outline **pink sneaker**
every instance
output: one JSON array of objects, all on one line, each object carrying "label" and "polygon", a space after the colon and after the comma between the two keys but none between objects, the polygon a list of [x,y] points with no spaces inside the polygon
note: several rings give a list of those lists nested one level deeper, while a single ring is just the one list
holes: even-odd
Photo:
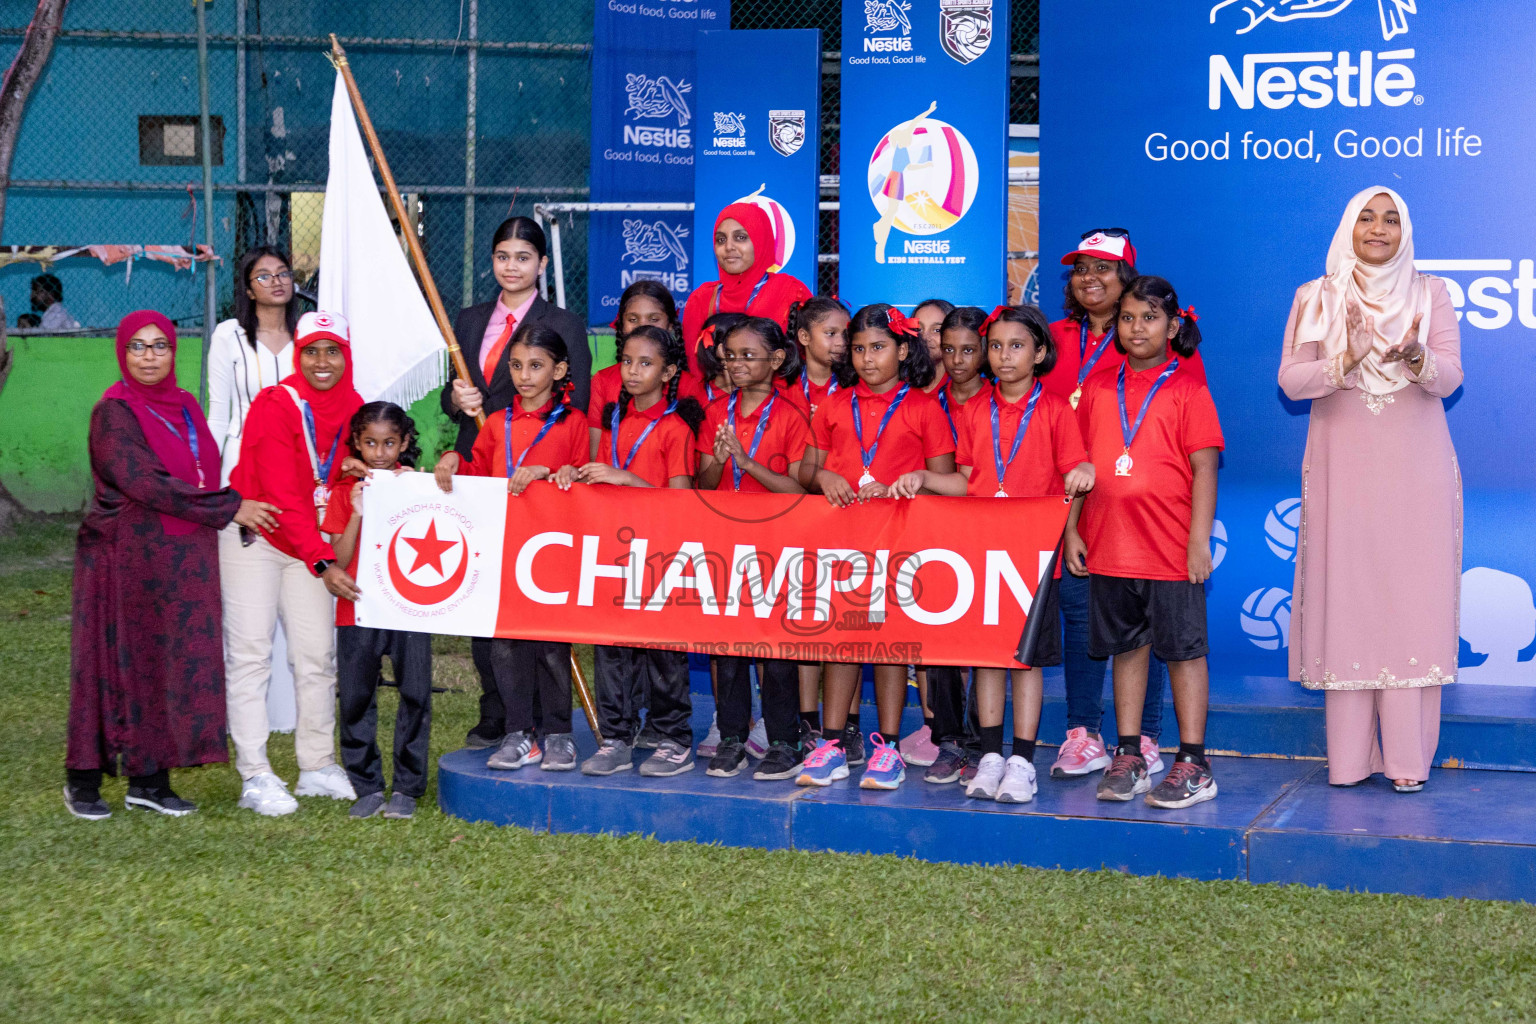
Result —
[{"label": "pink sneaker", "polygon": [[1100,737],[1089,734],[1084,726],[1069,729],[1050,771],[1051,776],[1058,779],[1078,777],[1107,768],[1112,761]]},{"label": "pink sneaker", "polygon": [[930,728],[926,725],[899,741],[898,748],[903,760],[909,765],[927,767],[935,763],[939,755],[939,749],[932,741]]},{"label": "pink sneaker", "polygon": [[1140,747],[1142,756],[1146,763],[1148,775],[1151,776],[1162,772],[1166,767],[1162,759],[1156,742],[1146,735],[1142,735],[1140,739]]}]

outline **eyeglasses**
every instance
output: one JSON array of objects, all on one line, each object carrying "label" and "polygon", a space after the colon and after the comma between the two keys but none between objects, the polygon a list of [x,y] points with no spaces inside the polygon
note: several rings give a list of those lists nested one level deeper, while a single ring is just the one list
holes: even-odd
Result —
[{"label": "eyeglasses", "polygon": [[737,354],[722,350],[717,353],[719,359],[726,364],[738,362],[749,364],[760,361],[769,361],[772,356],[760,355]]},{"label": "eyeglasses", "polygon": [[156,355],[168,353],[171,347],[169,343],[163,340],[150,343],[139,341],[130,341],[126,347],[129,352],[136,355],[141,355],[151,349]]},{"label": "eyeglasses", "polygon": [[291,283],[293,279],[293,275],[291,271],[285,270],[277,273],[265,272],[261,273],[254,276],[253,280],[257,283],[263,286],[269,286],[275,281],[286,283]]},{"label": "eyeglasses", "polygon": [[1110,237],[1129,238],[1129,233],[1128,229],[1116,227],[1106,228],[1093,229],[1083,233],[1080,236],[1080,240],[1085,240],[1096,234]]}]

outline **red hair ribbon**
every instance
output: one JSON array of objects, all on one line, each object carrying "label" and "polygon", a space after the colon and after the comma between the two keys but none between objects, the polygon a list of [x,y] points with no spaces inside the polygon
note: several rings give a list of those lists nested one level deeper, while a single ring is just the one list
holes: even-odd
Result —
[{"label": "red hair ribbon", "polygon": [[617,332],[620,327],[620,323],[622,314],[618,314],[617,313],[610,326]]},{"label": "red hair ribbon", "polygon": [[1180,310],[1180,316],[1194,322],[1198,322],[1199,318],[1194,307],[1192,305]]},{"label": "red hair ribbon", "polygon": [[701,330],[699,338],[699,348],[714,348],[717,343],[715,339],[715,334],[717,325],[713,324],[708,324]]},{"label": "red hair ribbon", "polygon": [[994,309],[986,318],[979,330],[979,335],[983,338],[987,337],[989,329],[992,325],[1000,319],[1003,314],[1012,308],[1007,305],[998,305]]},{"label": "red hair ribbon", "polygon": [[888,328],[894,334],[912,337],[921,336],[921,326],[920,322],[901,313],[899,309],[892,307],[888,310]]}]

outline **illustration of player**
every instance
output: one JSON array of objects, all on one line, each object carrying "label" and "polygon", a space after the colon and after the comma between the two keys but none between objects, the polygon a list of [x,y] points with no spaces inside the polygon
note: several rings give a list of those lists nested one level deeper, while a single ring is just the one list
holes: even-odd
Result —
[{"label": "illustration of player", "polygon": [[934,100],[924,112],[892,129],[887,136],[893,148],[891,167],[879,192],[884,205],[882,215],[873,228],[875,244],[875,258],[877,263],[884,264],[886,244],[899,208],[905,198],[905,176],[907,172],[932,166],[932,145],[920,147],[915,160],[913,152],[915,131],[919,124],[936,110],[937,104]]}]

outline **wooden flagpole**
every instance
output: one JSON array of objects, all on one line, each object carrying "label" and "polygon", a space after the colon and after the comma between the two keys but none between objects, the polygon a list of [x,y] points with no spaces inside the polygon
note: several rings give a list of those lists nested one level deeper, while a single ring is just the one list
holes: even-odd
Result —
[{"label": "wooden flagpole", "polygon": [[[408,214],[350,68],[346,54],[333,32],[330,36],[332,47],[329,57],[331,63],[342,75],[354,111],[379,171],[387,200],[393,210],[432,312],[444,339],[455,370],[460,378],[467,381],[471,380],[468,368],[416,234],[411,228]],[[573,652],[570,661],[576,690],[594,736],[601,740],[593,699],[582,669]],[[474,418],[478,427],[484,427],[484,413],[477,413]]]}]

